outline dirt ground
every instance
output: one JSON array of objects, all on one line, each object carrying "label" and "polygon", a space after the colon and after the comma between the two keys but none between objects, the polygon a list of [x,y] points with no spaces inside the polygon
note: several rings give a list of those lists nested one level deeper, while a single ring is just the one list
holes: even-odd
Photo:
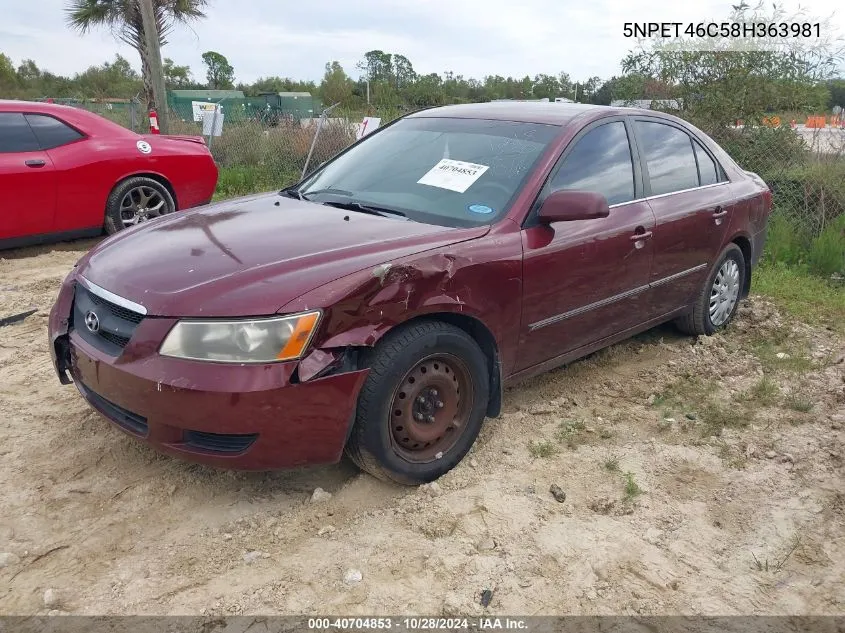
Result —
[{"label": "dirt ground", "polygon": [[[746,302],[736,323],[726,334],[697,341],[664,327],[507,391],[503,417],[488,422],[468,459],[434,486],[412,489],[391,486],[357,472],[351,464],[261,475],[221,472],[162,457],[113,428],[85,405],[73,386],[61,386],[52,371],[47,348],[46,315],[63,277],[90,242],[4,253],[0,263],[0,318],[34,307],[40,312],[0,332],[0,613],[149,614],[518,614],[845,614],[845,472],[843,466],[845,411],[845,344],[830,330],[793,322],[760,297]],[[478,601],[484,589],[494,592],[486,610]],[[331,493],[330,499],[311,501],[317,487]],[[566,494],[562,503],[549,492],[554,483]]]}]

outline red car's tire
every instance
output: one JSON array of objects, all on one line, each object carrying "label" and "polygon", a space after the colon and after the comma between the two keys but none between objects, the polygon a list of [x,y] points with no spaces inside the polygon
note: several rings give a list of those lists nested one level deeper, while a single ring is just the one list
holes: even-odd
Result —
[{"label": "red car's tire", "polygon": [[[725,328],[733,319],[738,309],[747,273],[745,258],[740,248],[732,242],[724,249],[703,286],[691,311],[674,322],[683,333],[694,335],[711,335]],[[717,287],[724,287],[720,292]]]},{"label": "red car's tire", "polygon": [[104,224],[105,231],[109,234],[113,234],[123,229],[159,216],[171,213],[176,210],[176,205],[172,195],[164,185],[158,181],[148,177],[139,176],[128,178],[120,182],[112,191],[107,201]]},{"label": "red car's tire", "polygon": [[489,378],[488,359],[474,339],[461,329],[446,323],[432,320],[413,323],[388,333],[374,350],[369,373],[359,396],[356,419],[345,452],[359,468],[380,479],[407,485],[417,485],[435,480],[456,466],[470,449],[477,437],[486,414],[489,396]]}]

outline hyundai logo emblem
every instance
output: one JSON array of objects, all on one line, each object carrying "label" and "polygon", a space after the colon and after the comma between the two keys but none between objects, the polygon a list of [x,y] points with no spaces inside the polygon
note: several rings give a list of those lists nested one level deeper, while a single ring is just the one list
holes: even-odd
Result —
[{"label": "hyundai logo emblem", "polygon": [[93,311],[89,311],[85,316],[85,324],[88,330],[92,333],[97,333],[100,328],[100,322],[98,316]]}]

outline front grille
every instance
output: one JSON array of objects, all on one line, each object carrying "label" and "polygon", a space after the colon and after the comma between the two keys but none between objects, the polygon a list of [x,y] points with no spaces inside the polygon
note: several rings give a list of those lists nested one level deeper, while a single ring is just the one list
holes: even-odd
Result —
[{"label": "front grille", "polygon": [[108,418],[123,428],[131,432],[141,436],[146,436],[148,431],[148,426],[146,418],[125,409],[113,403],[92,391],[83,384],[78,383],[81,392],[90,404]]},{"label": "front grille", "polygon": [[105,307],[107,309],[115,316],[129,322],[137,324],[143,320],[143,315],[113,303],[95,294],[88,292],[94,304]]},{"label": "front grille", "polygon": [[189,447],[209,452],[229,454],[241,453],[249,448],[257,438],[257,434],[242,435],[234,434],[219,434],[196,431],[186,431],[184,435],[184,444]]},{"label": "front grille", "polygon": [[112,344],[121,348],[125,347],[128,343],[130,339],[127,337],[120,336],[109,332],[104,332],[100,331],[100,336]]},{"label": "front grille", "polygon": [[[144,320],[144,315],[116,304],[101,297],[87,289],[81,283],[75,286],[71,326],[84,340],[98,349],[109,355],[117,357],[130,341],[132,335],[138,326]],[[95,333],[86,326],[86,316],[90,313],[96,315],[99,328]]]}]

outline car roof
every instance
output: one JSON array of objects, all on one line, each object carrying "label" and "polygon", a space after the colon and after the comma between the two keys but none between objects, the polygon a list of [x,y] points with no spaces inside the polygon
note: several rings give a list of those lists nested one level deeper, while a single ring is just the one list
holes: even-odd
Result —
[{"label": "car roof", "polygon": [[652,110],[616,107],[588,104],[557,102],[496,101],[492,102],[453,105],[430,108],[413,113],[408,117],[429,117],[470,118],[546,124],[564,126],[576,118],[591,119],[614,115],[647,114],[652,115],[659,114]]},{"label": "car roof", "polygon": [[12,100],[0,99],[0,110],[11,111],[16,111],[22,108],[29,110],[47,113],[61,114],[79,109],[72,106],[42,101]]},{"label": "car roof", "polygon": [[86,134],[108,134],[113,135],[118,134],[135,135],[135,133],[104,117],[94,112],[73,106],[40,101],[8,100],[0,99],[0,112],[17,112],[22,111],[39,114],[52,115],[75,127],[82,129]]}]

